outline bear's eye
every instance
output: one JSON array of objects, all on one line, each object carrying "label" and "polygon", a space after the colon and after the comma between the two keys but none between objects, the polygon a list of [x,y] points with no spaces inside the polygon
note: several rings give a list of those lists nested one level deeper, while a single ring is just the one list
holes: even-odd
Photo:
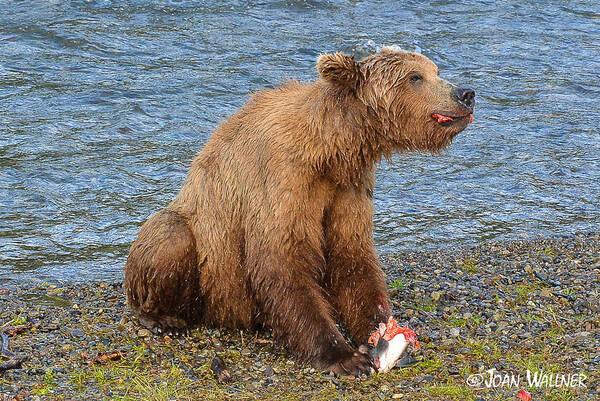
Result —
[{"label": "bear's eye", "polygon": [[423,77],[421,75],[417,74],[412,74],[409,78],[410,82],[416,83],[417,82],[423,81]]}]

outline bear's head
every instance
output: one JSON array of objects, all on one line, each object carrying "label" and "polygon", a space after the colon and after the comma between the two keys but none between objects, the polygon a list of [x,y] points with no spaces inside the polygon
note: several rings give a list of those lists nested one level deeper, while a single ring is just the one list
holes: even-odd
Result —
[{"label": "bear's head", "polygon": [[417,150],[435,152],[445,148],[459,132],[465,129],[472,120],[475,92],[470,89],[459,88],[439,77],[437,66],[426,57],[419,54],[411,53],[386,48],[356,63],[353,57],[341,53],[321,55],[317,62],[317,70],[324,81],[333,88],[360,102],[365,111],[367,124],[379,136],[383,136],[394,150]]}]

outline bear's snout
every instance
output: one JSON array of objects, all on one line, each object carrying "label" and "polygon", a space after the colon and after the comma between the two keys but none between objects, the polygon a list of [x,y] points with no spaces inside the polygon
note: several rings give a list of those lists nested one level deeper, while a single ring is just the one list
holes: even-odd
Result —
[{"label": "bear's snout", "polygon": [[474,107],[475,101],[474,99],[475,95],[475,91],[471,89],[467,88],[455,88],[453,91],[453,97],[460,103],[466,107],[472,112]]}]

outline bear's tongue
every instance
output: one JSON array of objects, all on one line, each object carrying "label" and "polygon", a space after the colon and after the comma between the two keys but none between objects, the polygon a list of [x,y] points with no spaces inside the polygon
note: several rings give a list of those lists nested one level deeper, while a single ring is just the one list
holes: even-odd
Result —
[{"label": "bear's tongue", "polygon": [[432,117],[437,120],[440,124],[445,122],[452,121],[453,121],[453,118],[439,114],[435,113],[436,114],[432,114]]},{"label": "bear's tongue", "polygon": [[[453,121],[453,118],[448,116],[445,116],[437,113],[433,113],[435,114],[432,114],[432,117],[437,120],[440,124],[445,122],[452,121]],[[470,119],[469,119],[472,124],[473,121],[473,116],[474,115],[470,114]]]}]

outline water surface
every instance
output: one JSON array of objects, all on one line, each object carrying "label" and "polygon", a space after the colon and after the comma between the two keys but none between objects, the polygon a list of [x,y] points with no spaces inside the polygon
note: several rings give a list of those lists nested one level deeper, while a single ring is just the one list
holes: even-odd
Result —
[{"label": "water surface", "polygon": [[375,199],[375,239],[380,252],[459,246],[526,236],[566,234],[597,229],[600,218],[600,6],[597,1],[549,2],[436,1],[424,6],[423,2],[371,1],[311,1],[289,0],[256,2],[122,1],[46,1],[28,2],[4,1],[0,9],[0,279],[119,279],[129,247],[143,221],[175,197],[191,161],[216,126],[245,102],[250,92],[278,85],[289,77],[307,81],[315,78],[314,64],[319,53],[341,51],[362,57],[387,43],[422,52],[438,64],[444,78],[477,90],[475,122],[440,156],[399,154],[379,167]]}]

